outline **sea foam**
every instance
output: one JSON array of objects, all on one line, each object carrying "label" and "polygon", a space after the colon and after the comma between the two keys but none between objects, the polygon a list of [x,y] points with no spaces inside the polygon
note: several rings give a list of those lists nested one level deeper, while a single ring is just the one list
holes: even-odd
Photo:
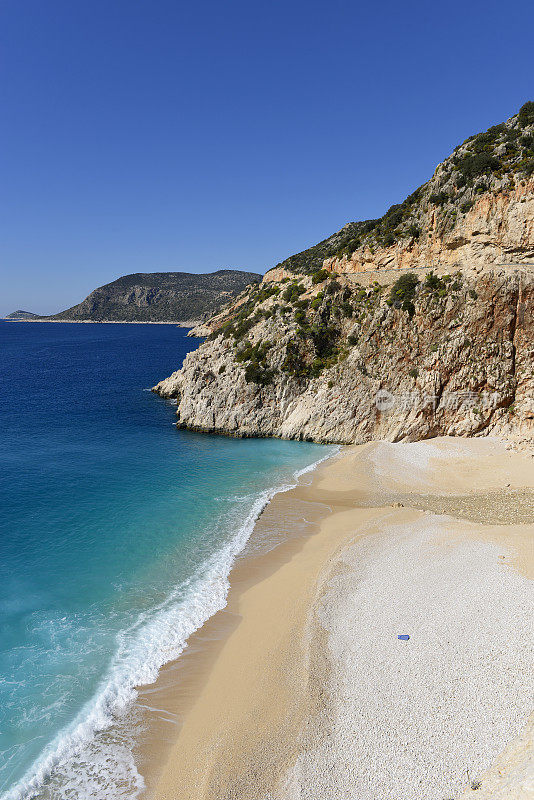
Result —
[{"label": "sea foam", "polygon": [[160,604],[139,615],[134,624],[118,633],[115,653],[108,671],[90,701],[85,704],[71,724],[60,731],[18,783],[1,796],[0,800],[29,800],[36,798],[51,800],[134,800],[146,787],[136,767],[131,750],[133,743],[127,726],[117,735],[112,728],[123,719],[137,697],[136,687],[153,683],[163,665],[179,657],[185,648],[189,637],[217,612],[225,607],[230,586],[229,575],[236,558],[244,548],[262,511],[275,495],[294,488],[300,478],[337,452],[340,448],[329,448],[329,452],[322,458],[295,472],[293,481],[264,491],[254,498],[247,514],[235,533],[221,548],[208,558]]}]

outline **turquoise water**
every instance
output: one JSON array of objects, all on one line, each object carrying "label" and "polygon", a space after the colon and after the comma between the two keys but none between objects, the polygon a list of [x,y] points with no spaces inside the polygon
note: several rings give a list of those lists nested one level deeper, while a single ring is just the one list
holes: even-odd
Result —
[{"label": "turquoise water", "polygon": [[42,324],[0,323],[2,432],[0,488],[2,534],[0,540],[0,798],[44,797],[85,799],[134,797],[143,782],[122,743],[101,735],[131,705],[135,686],[155,680],[159,666],[180,654],[189,635],[225,603],[230,565],[250,534],[256,516],[275,489],[295,483],[295,475],[333,450],[312,444],[269,440],[236,440],[181,432],[173,425],[175,407],[146,390],[179,366],[188,351],[199,344],[175,326]]}]

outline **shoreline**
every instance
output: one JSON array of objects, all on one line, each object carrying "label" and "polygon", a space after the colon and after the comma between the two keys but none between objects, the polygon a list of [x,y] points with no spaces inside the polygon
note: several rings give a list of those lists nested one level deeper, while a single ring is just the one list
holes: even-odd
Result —
[{"label": "shoreline", "polygon": [[139,324],[162,325],[173,325],[184,328],[193,328],[203,323],[197,322],[169,321],[147,321],[133,320],[129,321],[111,320],[94,320],[40,319],[14,319],[2,318],[1,322],[18,323],[43,323],[66,324]]},{"label": "shoreline", "polygon": [[[148,785],[148,791],[142,797],[150,797],[174,744],[187,713],[191,710],[203,689],[227,639],[238,626],[241,619],[239,607],[240,597],[252,587],[272,575],[300,551],[310,535],[310,529],[318,529],[319,521],[330,513],[330,508],[322,502],[299,496],[301,490],[306,491],[308,484],[319,471],[340,455],[339,450],[322,458],[296,475],[298,483],[290,489],[279,489],[267,503],[257,517],[253,532],[243,550],[238,556],[228,577],[230,586],[225,607],[208,619],[189,639],[185,649],[178,659],[163,665],[154,684],[138,687],[138,699],[135,704],[143,710],[149,731],[136,752],[139,770]],[[281,519],[285,522],[284,539],[273,543],[273,529]],[[305,514],[304,522],[300,517]]]},{"label": "shoreline", "polygon": [[[167,643],[158,648],[156,639],[148,648],[144,647],[145,665],[134,660],[116,681],[109,667],[97,689],[69,726],[63,727],[47,749],[42,751],[16,783],[10,789],[9,797],[18,798],[26,797],[26,793],[38,787],[41,800],[52,797],[77,770],[83,759],[87,759],[87,768],[90,775],[90,757],[94,758],[96,764],[109,747],[111,756],[109,769],[112,788],[121,791],[123,785],[118,782],[125,779],[121,772],[125,772],[132,787],[143,782],[132,756],[146,721],[140,707],[135,707],[135,688],[143,678],[153,681],[162,666],[171,658],[178,658],[188,637],[180,627],[184,625],[193,631],[195,623],[203,629],[203,620],[220,606],[217,592],[224,604],[226,595],[226,581],[233,557],[228,564],[224,553],[232,550],[238,553],[272,498],[295,486],[298,480],[335,451],[331,446],[314,453],[315,461],[301,466],[284,470],[273,475],[271,485],[235,499],[254,501],[243,507],[243,513],[239,515],[239,524],[227,531],[232,534],[224,545],[214,551],[215,568],[206,561],[207,569],[192,574],[193,590],[187,598],[190,607],[180,608],[168,628],[170,636],[166,635],[165,619],[159,629]],[[113,771],[118,774],[117,787],[113,781]],[[137,671],[137,681],[131,674],[131,667]],[[245,488],[244,484],[236,487],[238,494]],[[173,631],[179,630],[177,639]]]},{"label": "shoreline", "polygon": [[[139,767],[147,782],[146,797],[155,800],[246,798],[291,798],[293,790],[288,783],[308,739],[316,739],[325,724],[314,724],[318,714],[325,714],[328,677],[333,666],[325,656],[325,637],[333,636],[318,625],[316,617],[328,582],[341,567],[340,554],[361,541],[382,538],[393,525],[406,525],[410,536],[425,518],[452,520],[453,534],[445,549],[453,551],[468,539],[479,555],[489,541],[511,552],[499,560],[497,569],[532,575],[532,527],[530,513],[534,476],[531,461],[489,440],[441,440],[405,445],[378,444],[348,447],[318,466],[307,483],[273,498],[259,519],[250,543],[276,518],[290,537],[268,553],[245,552],[231,571],[228,605],[195,633],[181,658],[163,668],[155,685],[139,689],[139,704],[147,710],[149,732],[138,754]],[[525,512],[511,525],[503,525],[502,514],[508,500]],[[463,520],[459,520],[459,507],[468,495],[471,501],[463,506]],[[438,497],[442,507],[434,508]]]}]

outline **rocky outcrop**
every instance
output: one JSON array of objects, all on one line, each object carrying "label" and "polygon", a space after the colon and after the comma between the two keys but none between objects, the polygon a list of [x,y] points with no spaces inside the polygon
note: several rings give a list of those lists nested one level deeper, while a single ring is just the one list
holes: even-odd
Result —
[{"label": "rocky outcrop", "polygon": [[285,260],[266,273],[261,286],[241,295],[238,302],[206,322],[201,332],[210,338],[186,358],[182,368],[153,388],[161,396],[177,398],[178,425],[196,430],[243,436],[269,436],[341,443],[360,443],[374,439],[413,440],[439,435],[479,435],[499,433],[534,439],[534,296],[534,102],[528,102],[513,118],[465,141],[435,171],[430,180],[379,219],[351,223],[314,246]]},{"label": "rocky outcrop", "polygon": [[473,206],[465,213],[457,216],[452,226],[443,228],[439,212],[431,207],[425,210],[417,221],[426,234],[415,239],[403,239],[389,247],[363,247],[350,254],[325,259],[323,266],[330,271],[356,273],[368,270],[412,269],[432,267],[436,270],[515,263],[534,262],[534,178],[508,188],[501,188],[495,192],[485,192],[473,201]]},{"label": "rocky outcrop", "polygon": [[[285,313],[276,309],[278,294],[262,299],[261,290],[251,312],[253,324],[246,330],[246,340],[234,337],[221,331],[187,356],[182,368],[153,388],[160,396],[177,399],[178,425],[195,430],[241,436],[268,436],[340,443],[359,443],[376,439],[409,441],[439,435],[476,435],[514,432],[519,436],[532,437],[534,417],[534,271],[528,268],[493,268],[476,275],[458,274],[449,279],[418,283],[409,306],[391,300],[391,289],[358,287],[351,275],[337,277],[335,290],[327,293],[330,281],[314,286],[310,278],[301,278],[297,304],[308,304],[306,329],[300,307]],[[321,365],[316,364],[321,347],[321,331],[335,331],[335,341]]]},{"label": "rocky outcrop", "polygon": [[528,102],[510,119],[468,139],[437,167],[432,177],[402,202],[393,206],[379,219],[351,222],[316,245],[290,257],[266,273],[265,280],[280,280],[282,275],[314,272],[322,267],[335,272],[357,272],[380,269],[409,269],[427,267],[453,269],[511,263],[534,262],[534,102]]}]

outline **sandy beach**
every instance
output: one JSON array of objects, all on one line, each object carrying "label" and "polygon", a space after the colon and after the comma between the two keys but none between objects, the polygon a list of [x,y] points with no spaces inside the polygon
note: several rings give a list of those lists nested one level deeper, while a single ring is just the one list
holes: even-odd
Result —
[{"label": "sandy beach", "polygon": [[[163,671],[157,685],[141,690],[140,704],[151,709],[153,726],[140,759],[148,768],[147,795],[155,800],[423,800],[469,797],[492,800],[534,798],[533,696],[534,582],[534,458],[509,450],[497,440],[442,438],[411,444],[378,443],[347,448],[313,472],[298,488],[275,497],[260,519],[250,546],[233,571],[228,606],[194,636],[184,657]],[[288,536],[266,551],[261,539],[280,521]]]}]

